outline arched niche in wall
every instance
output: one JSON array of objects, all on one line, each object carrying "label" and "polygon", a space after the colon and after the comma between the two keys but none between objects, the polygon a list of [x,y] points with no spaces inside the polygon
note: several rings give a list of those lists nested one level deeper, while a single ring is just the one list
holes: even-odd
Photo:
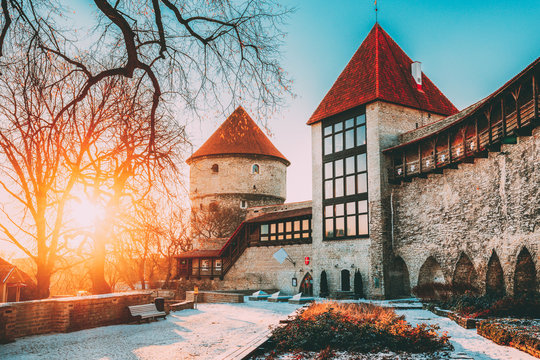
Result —
[{"label": "arched niche in wall", "polygon": [[479,291],[476,286],[477,273],[471,260],[465,253],[461,253],[458,261],[456,264],[453,276],[452,283],[453,292],[457,294],[462,294],[468,291],[471,291],[475,293]]},{"label": "arched niche in wall", "polygon": [[413,290],[418,297],[425,299],[440,299],[448,297],[448,287],[441,266],[433,256],[429,256],[421,267],[418,276],[418,284]]},{"label": "arched niche in wall", "polygon": [[346,269],[342,269],[344,270],[341,270],[341,291],[350,291],[350,271]]},{"label": "arched niche in wall", "polygon": [[487,265],[486,278],[486,293],[491,295],[500,296],[505,296],[506,292],[503,270],[498,256],[496,252],[497,251],[493,251],[491,256]]},{"label": "arched niche in wall", "polygon": [[401,257],[397,256],[393,261],[390,266],[389,271],[389,279],[390,283],[389,288],[389,297],[394,298],[410,296],[410,283],[409,272],[407,266],[405,262]]},{"label": "arched niche in wall", "polygon": [[526,247],[523,247],[519,254],[517,258],[516,266],[514,276],[514,296],[522,296],[536,292],[536,286],[537,288],[536,279],[536,270],[534,262],[530,253]]}]

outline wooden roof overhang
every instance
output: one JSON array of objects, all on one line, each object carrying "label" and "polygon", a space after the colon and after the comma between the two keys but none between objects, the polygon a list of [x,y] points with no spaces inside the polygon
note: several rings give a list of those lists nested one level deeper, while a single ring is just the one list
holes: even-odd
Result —
[{"label": "wooden roof overhang", "polygon": [[456,114],[401,135],[401,143],[393,147],[383,150],[384,154],[389,155],[392,159],[392,166],[389,178],[390,182],[409,181],[411,177],[425,177],[427,173],[440,173],[445,168],[455,168],[459,162],[474,162],[474,157],[486,157],[488,151],[500,151],[500,144],[511,143],[516,143],[516,137],[530,135],[533,128],[539,125],[539,101],[538,80],[540,76],[540,58],[537,59],[492,94]]}]

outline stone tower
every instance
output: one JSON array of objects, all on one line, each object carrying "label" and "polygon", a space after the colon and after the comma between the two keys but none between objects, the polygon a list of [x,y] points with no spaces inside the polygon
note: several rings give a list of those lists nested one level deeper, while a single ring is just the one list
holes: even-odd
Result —
[{"label": "stone tower", "polygon": [[383,156],[382,150],[397,144],[399,135],[456,113],[457,109],[421,71],[417,62],[413,62],[382,28],[379,24],[375,25],[308,121],[312,131],[313,205],[313,267],[316,293],[319,274],[326,270],[330,287],[346,289],[354,272],[361,275],[365,295],[375,298],[388,296],[388,270],[393,258],[391,219],[390,215],[392,191],[387,179],[388,159]]},{"label": "stone tower", "polygon": [[286,171],[290,163],[276,148],[248,114],[242,107],[238,107],[210,137],[187,161],[190,168],[190,198],[192,205],[192,209],[199,209],[216,204],[222,208],[237,209],[245,209],[249,207],[284,203],[286,196]]}]

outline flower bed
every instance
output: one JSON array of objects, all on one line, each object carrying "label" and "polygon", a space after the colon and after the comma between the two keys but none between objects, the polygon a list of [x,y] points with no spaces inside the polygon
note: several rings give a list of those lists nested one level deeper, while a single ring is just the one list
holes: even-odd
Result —
[{"label": "flower bed", "polygon": [[335,351],[347,351],[359,353],[377,353],[383,351],[418,353],[431,353],[437,351],[446,350],[451,347],[446,334],[437,334],[438,327],[424,324],[420,324],[414,327],[407,323],[403,317],[397,316],[393,309],[367,304],[326,302],[313,304],[285,326],[274,328],[269,342],[276,353],[268,355],[270,359],[276,354],[293,351],[306,351],[319,352],[321,358]]},{"label": "flower bed", "polygon": [[540,320],[500,319],[492,320],[480,321],[477,325],[477,333],[493,341],[497,344],[511,346],[540,358]]}]

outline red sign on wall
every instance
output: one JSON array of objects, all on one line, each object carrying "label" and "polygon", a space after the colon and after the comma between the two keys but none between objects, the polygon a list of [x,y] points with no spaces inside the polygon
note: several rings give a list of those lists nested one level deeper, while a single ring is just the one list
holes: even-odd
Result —
[{"label": "red sign on wall", "polygon": [[305,257],[305,265],[309,265],[310,261],[310,257]]}]

